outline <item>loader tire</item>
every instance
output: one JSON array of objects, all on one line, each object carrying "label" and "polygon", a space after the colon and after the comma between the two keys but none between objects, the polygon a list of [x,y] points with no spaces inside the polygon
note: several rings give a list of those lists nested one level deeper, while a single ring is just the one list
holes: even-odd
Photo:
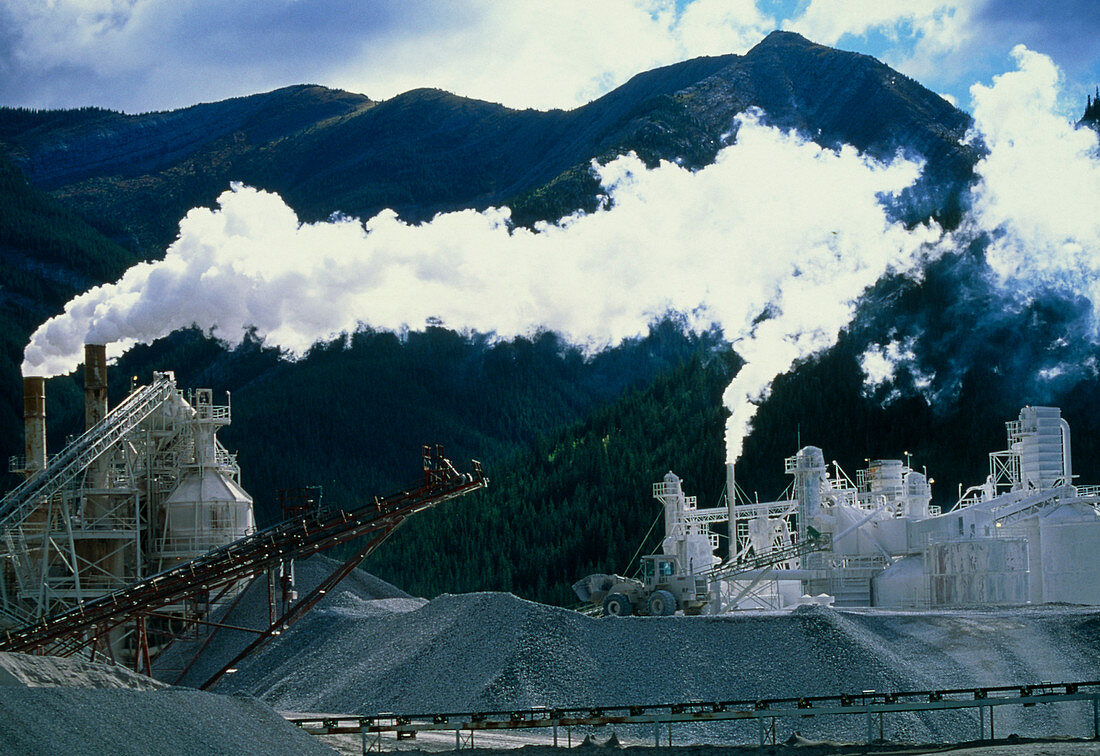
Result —
[{"label": "loader tire", "polygon": [[603,612],[604,616],[627,616],[632,614],[632,607],[630,602],[626,595],[619,593],[611,593],[605,599],[603,605]]},{"label": "loader tire", "polygon": [[656,590],[650,597],[648,603],[648,607],[650,615],[655,616],[668,616],[674,614],[676,610],[676,600],[671,592],[664,590]]}]

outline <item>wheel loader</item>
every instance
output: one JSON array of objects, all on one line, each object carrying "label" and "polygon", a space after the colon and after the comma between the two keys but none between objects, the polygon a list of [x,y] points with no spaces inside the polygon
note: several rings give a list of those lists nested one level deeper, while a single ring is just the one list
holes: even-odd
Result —
[{"label": "wheel loader", "polygon": [[673,615],[678,609],[689,615],[701,614],[709,600],[707,581],[705,577],[683,573],[675,556],[659,554],[644,556],[641,560],[641,580],[618,575],[600,574],[589,575],[571,586],[581,601],[601,606],[604,616],[646,615],[657,616]]}]

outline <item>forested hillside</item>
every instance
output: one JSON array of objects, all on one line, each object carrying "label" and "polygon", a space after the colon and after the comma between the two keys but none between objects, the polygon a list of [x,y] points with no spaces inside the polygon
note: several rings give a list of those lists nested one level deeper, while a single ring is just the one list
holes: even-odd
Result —
[{"label": "forested hillside", "polygon": [[29,183],[23,173],[0,150],[0,387],[0,460],[22,451],[22,409],[20,365],[24,346],[33,330],[62,307],[70,298],[92,286],[120,275],[133,261],[131,253],[114,243],[69,210],[60,202]]}]

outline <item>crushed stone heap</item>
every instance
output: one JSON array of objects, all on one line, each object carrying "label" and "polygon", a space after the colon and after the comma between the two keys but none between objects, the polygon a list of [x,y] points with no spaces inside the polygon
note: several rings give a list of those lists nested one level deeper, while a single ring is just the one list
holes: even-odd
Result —
[{"label": "crushed stone heap", "polygon": [[60,754],[109,754],[210,756],[235,753],[297,756],[330,755],[334,752],[314,738],[291,725],[260,701],[242,696],[224,696],[183,689],[170,689],[147,691],[64,688],[31,688],[1,687],[0,692],[0,753],[28,756],[56,756]]},{"label": "crushed stone heap", "polygon": [[[906,691],[1095,679],[1100,668],[1100,610],[1058,607],[928,612],[839,611],[822,607],[803,607],[793,612],[705,617],[634,617],[598,619],[496,593],[445,595],[423,605],[414,600],[379,600],[339,587],[323,604],[220,682],[216,691],[254,694],[281,711],[360,713],[419,713],[497,710],[541,705],[554,707],[769,698],[879,691]],[[1000,707],[997,712],[998,732],[1026,734],[1091,734],[1091,707],[1068,704],[1028,708]],[[949,740],[976,727],[976,712],[890,715],[886,736],[907,740]],[[837,735],[839,719],[828,723],[800,720],[800,731]],[[862,721],[847,723],[855,740],[864,734]]]},{"label": "crushed stone heap", "polygon": [[158,690],[169,686],[161,682],[123,667],[111,664],[92,662],[79,658],[31,655],[19,653],[0,652],[0,687],[66,687],[89,688],[123,688],[135,690]]},{"label": "crushed stone heap", "polygon": [[[235,627],[263,630],[269,626],[268,590],[266,578],[261,576],[248,587],[233,604],[212,619],[227,626],[212,630],[209,636],[203,632],[193,639],[178,639],[167,647],[154,661],[153,672],[157,678],[171,684],[199,687],[220,670],[256,637],[255,633],[231,629]],[[415,599],[394,586],[362,570],[354,570],[339,585],[336,591],[319,604],[318,608],[326,607],[334,596],[346,591],[363,599],[380,600],[395,599],[413,601],[413,609],[425,603],[423,599]],[[321,555],[295,562],[296,590],[304,597],[340,566],[340,562]]]}]

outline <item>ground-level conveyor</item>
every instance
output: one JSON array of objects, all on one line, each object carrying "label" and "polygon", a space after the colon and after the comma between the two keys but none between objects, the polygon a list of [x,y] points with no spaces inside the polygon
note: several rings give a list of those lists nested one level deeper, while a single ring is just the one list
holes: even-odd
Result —
[{"label": "ground-level conveyor", "polygon": [[772,743],[775,719],[834,715],[861,716],[866,720],[867,743],[882,737],[884,716],[889,713],[946,710],[977,709],[975,734],[978,740],[995,739],[994,706],[1030,706],[1084,701],[1092,704],[1093,738],[1100,741],[1100,681],[968,688],[891,693],[864,690],[859,693],[795,698],[723,701],[624,706],[561,708],[537,707],[528,709],[457,713],[415,714],[381,714],[366,716],[287,716],[288,720],[312,735],[363,734],[363,751],[380,750],[382,733],[392,733],[399,738],[413,738],[417,732],[454,731],[457,748],[472,746],[474,732],[552,728],[556,747],[560,729],[614,725],[646,725],[654,727],[655,745],[660,745],[666,729],[671,746],[673,723],[698,723],[740,720],[757,721],[760,747],[767,745],[767,720],[772,720]]}]

